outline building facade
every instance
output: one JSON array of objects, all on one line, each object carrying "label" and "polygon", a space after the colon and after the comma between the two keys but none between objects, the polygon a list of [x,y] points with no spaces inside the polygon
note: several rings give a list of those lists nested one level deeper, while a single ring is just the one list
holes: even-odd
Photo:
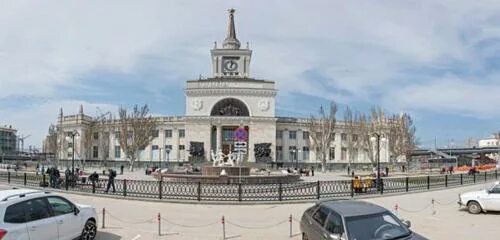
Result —
[{"label": "building facade", "polygon": [[[308,129],[307,119],[276,116],[275,107],[278,90],[274,81],[252,78],[251,70],[252,51],[247,44],[244,49],[237,38],[234,21],[234,10],[230,10],[226,37],[221,45],[214,44],[210,52],[212,64],[212,76],[206,79],[190,80],[186,81],[185,96],[185,116],[174,116],[156,117],[159,126],[150,145],[142,151],[139,161],[154,161],[185,162],[195,160],[209,161],[213,152],[222,151],[226,154],[235,150],[235,141],[246,142],[243,151],[245,161],[249,162],[310,164],[319,163]],[[75,142],[75,150],[76,158],[94,160],[108,159],[113,160],[126,160],[125,155],[119,145],[117,123],[113,121],[102,122],[100,130],[92,134],[93,142],[84,144],[85,130],[93,119],[85,114],[81,106],[78,114],[64,116],[62,108],[58,118],[57,127],[62,133],[58,140],[58,155],[71,158],[73,146],[66,136],[75,130],[80,133]],[[355,149],[348,153],[345,141],[348,137],[343,129],[343,123],[337,122],[336,132],[327,154],[329,163],[347,163],[350,154],[355,155],[352,162],[370,163],[363,149]],[[382,162],[389,162],[388,142],[381,145],[380,157]],[[194,148],[202,151],[198,155],[189,150]]]},{"label": "building facade", "polygon": [[17,150],[17,130],[13,128],[11,127],[13,126],[2,126],[4,127],[0,127],[0,155],[15,154]]}]

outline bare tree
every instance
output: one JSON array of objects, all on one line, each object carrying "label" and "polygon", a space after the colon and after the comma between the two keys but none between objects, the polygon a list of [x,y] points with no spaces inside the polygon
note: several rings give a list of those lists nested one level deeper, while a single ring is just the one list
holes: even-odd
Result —
[{"label": "bare tree", "polygon": [[134,164],[140,153],[144,149],[149,145],[153,138],[153,133],[158,125],[154,118],[149,113],[149,109],[147,105],[140,107],[136,104],[131,112],[126,109],[121,107],[119,109],[119,120],[120,118],[119,126],[119,141],[122,149],[130,163],[130,171],[133,171]]},{"label": "bare tree", "polygon": [[412,152],[415,148],[417,143],[416,134],[416,127],[412,118],[408,113],[404,113],[398,116],[396,115],[392,117],[389,125],[390,129],[389,128],[390,146],[390,150],[394,157],[397,158],[401,156],[405,157],[405,161],[408,163]]},{"label": "bare tree", "polygon": [[336,119],[337,107],[336,103],[332,101],[329,106],[329,110],[325,112],[325,111],[321,105],[319,115],[316,119],[312,114],[307,123],[312,141],[312,145],[314,145],[316,150],[317,157],[319,156],[321,163],[322,167],[322,171],[325,172],[326,170],[327,152],[334,137],[334,132],[336,124]]},{"label": "bare tree", "polygon": [[353,114],[353,112],[349,106],[346,106],[344,113],[344,132],[348,137],[341,143],[345,146],[348,153],[348,167],[354,162],[355,156],[354,151],[358,146],[360,129],[359,128],[359,114],[357,113]]},{"label": "bare tree", "polygon": [[364,114],[360,114],[358,122],[358,128],[360,133],[358,137],[359,144],[364,153],[365,157],[371,162],[374,167],[376,163],[375,158],[375,153],[371,139],[373,132],[373,126],[371,120],[368,116]]}]

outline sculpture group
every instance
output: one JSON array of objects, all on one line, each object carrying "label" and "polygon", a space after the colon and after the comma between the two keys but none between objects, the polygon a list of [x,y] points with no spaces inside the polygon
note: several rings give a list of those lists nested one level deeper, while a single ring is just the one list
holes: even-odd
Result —
[{"label": "sculpture group", "polygon": [[[219,149],[216,154],[215,154],[213,150],[211,150],[211,157],[213,162],[213,166],[216,167],[225,166],[229,166],[233,167],[236,166],[236,163],[240,163],[240,156],[242,155],[230,153],[226,154],[225,154]],[[226,161],[224,160],[227,159]]]}]

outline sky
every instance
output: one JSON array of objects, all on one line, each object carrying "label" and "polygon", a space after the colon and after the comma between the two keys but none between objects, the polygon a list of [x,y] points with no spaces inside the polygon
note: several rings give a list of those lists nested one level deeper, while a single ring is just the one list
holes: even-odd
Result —
[{"label": "sky", "polygon": [[135,104],[149,104],[152,113],[160,115],[184,115],[184,81],[210,76],[210,51],[215,41],[223,42],[227,24],[227,9],[234,7],[237,36],[243,46],[248,41],[252,50],[251,76],[276,81],[279,91],[276,108],[278,116],[308,116],[317,112],[320,106],[334,99],[340,106],[339,119],[346,105],[360,112],[367,112],[371,106],[380,106],[390,113],[409,112],[415,120],[420,144],[424,147],[463,145],[468,138],[483,138],[500,129],[500,48],[500,1],[441,0],[373,1],[369,0],[281,1],[264,0],[244,1],[229,0],[127,1],[123,0],[51,1],[2,0],[0,4],[0,125],[11,125],[18,129],[20,135],[32,135],[25,140],[25,145],[40,146],[50,124],[55,123],[61,106],[65,115],[75,114],[82,103],[86,114],[93,115],[108,111],[116,113],[119,106],[131,106]]}]

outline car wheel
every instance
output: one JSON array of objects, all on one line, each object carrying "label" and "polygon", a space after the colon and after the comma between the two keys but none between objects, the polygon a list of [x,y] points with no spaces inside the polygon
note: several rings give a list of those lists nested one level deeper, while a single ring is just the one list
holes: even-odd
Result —
[{"label": "car wheel", "polygon": [[87,221],[84,226],[84,228],[82,231],[82,233],[80,239],[83,240],[94,240],[96,236],[97,232],[97,227],[95,222],[91,220],[87,220]]},{"label": "car wheel", "polygon": [[468,211],[472,214],[477,214],[481,213],[482,209],[478,202],[472,201],[473,202],[469,202],[467,206],[468,207]]},{"label": "car wheel", "polygon": [[304,233],[302,233],[302,240],[309,240],[308,236]]}]

